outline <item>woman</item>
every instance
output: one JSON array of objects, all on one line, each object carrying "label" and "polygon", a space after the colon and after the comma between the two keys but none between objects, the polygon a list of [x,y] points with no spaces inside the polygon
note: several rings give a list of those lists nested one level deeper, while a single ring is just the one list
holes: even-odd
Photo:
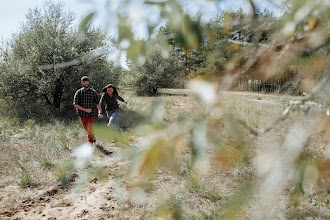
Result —
[{"label": "woman", "polygon": [[[109,117],[109,122],[107,126],[119,128],[118,122],[117,121],[120,114],[120,110],[119,106],[117,102],[117,99],[127,104],[127,103],[123,98],[119,96],[117,91],[115,87],[111,84],[109,84],[103,88],[101,94],[100,105],[102,106],[102,110],[104,105],[107,113],[108,119]],[[98,116],[103,117],[102,111],[101,113],[100,111]]]}]

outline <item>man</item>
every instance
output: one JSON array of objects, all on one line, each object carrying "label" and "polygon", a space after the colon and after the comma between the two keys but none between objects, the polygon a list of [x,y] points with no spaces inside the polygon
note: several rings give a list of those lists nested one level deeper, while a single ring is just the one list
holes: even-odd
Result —
[{"label": "man", "polygon": [[[90,84],[89,80],[87,76],[83,76],[81,79],[82,88],[77,90],[74,96],[74,100],[73,104],[76,109],[85,130],[87,131],[88,135],[88,142],[92,144],[95,142],[93,127],[95,116],[95,114],[93,108],[96,105],[98,109],[99,113],[101,113],[102,113],[102,109],[99,103],[96,91],[94,89],[90,88]],[[97,117],[102,118],[101,114]]]}]

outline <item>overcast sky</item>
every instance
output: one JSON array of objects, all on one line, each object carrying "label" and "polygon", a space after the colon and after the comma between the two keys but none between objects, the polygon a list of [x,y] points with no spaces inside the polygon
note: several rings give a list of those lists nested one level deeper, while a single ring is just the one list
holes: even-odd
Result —
[{"label": "overcast sky", "polygon": [[[111,15],[110,11],[118,11],[118,7],[126,0],[52,0],[52,2],[61,2],[65,3],[65,11],[70,11],[75,13],[77,17],[76,22],[78,23],[81,18],[87,15],[91,12],[96,12],[93,22],[94,24],[103,28],[108,31],[111,36],[116,37],[116,17]],[[10,40],[13,33],[17,33],[21,24],[26,21],[25,15],[29,12],[27,11],[36,7],[42,8],[46,0],[0,0],[0,42]],[[180,4],[185,12],[194,15],[201,13],[204,21],[214,17],[219,13],[230,8],[234,10],[241,8],[245,11],[249,11],[250,9],[249,4],[247,0],[191,0],[180,0]],[[159,17],[157,13],[154,13],[155,8],[148,10],[140,4],[145,0],[131,0],[132,4],[128,10],[123,12],[132,16],[132,22],[133,32],[136,38],[143,39],[148,38],[146,20],[154,20],[159,22]],[[122,67],[127,68],[126,63],[126,51],[116,50],[111,55],[110,59],[122,65]],[[254,0],[258,5],[262,9],[266,8],[272,11],[276,9],[272,3],[269,2],[273,0]],[[279,2],[283,0],[275,0]],[[162,1],[160,0],[152,0],[155,1]]]},{"label": "overcast sky", "polygon": [[[25,15],[27,14],[28,10],[36,7],[41,8],[46,0],[0,0],[1,4],[0,5],[0,34],[5,40],[11,37],[12,33],[17,32],[18,28],[19,28],[19,24],[26,21]],[[82,16],[86,15],[93,10],[98,10],[102,3],[103,7],[106,0],[52,0],[52,2],[64,2],[66,5],[66,9],[75,13],[79,19]]]},{"label": "overcast sky", "polygon": [[[19,27],[19,24],[26,21],[25,16],[27,14],[28,10],[37,7],[41,8],[46,0],[0,0],[0,37],[6,40],[12,37],[12,33],[17,32]],[[78,19],[93,11],[98,12],[94,22],[96,25],[105,26],[105,21],[111,22],[111,17],[107,16],[108,9],[107,4],[113,6],[120,4],[121,0],[51,0],[54,2],[65,2],[67,10],[75,12]],[[237,0],[233,1],[227,0],[223,0],[216,4],[214,1],[201,0],[194,1],[188,0],[182,0],[182,5],[185,10],[195,14],[199,12],[204,13],[204,19],[208,19],[214,17],[217,13],[230,8],[237,9],[241,7],[245,10],[249,10],[249,5],[246,0]],[[272,4],[265,0],[257,0],[261,8],[267,8],[272,9],[274,8]],[[139,11],[137,7],[132,9],[131,13],[136,13]],[[144,16],[152,16],[152,13],[144,13]],[[133,0],[138,3],[144,0]],[[141,27],[136,29],[142,29]]]}]

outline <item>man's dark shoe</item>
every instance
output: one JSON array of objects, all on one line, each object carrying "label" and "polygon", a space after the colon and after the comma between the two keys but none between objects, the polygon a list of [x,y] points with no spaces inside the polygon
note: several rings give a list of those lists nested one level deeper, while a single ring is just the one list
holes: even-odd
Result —
[{"label": "man's dark shoe", "polygon": [[108,151],[105,149],[104,148],[104,147],[98,144],[96,146],[97,150],[98,149],[104,154],[108,156],[112,154],[114,152]]}]

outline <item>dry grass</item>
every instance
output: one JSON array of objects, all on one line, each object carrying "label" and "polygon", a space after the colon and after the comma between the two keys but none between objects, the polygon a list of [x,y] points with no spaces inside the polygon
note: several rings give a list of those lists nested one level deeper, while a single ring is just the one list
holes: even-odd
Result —
[{"label": "dry grass", "polygon": [[[290,100],[300,98],[251,93],[227,92],[223,94],[220,111],[211,112],[208,121],[209,133],[209,145],[207,150],[209,154],[209,169],[201,173],[196,172],[194,165],[194,151],[189,141],[190,136],[189,132],[194,120],[204,116],[203,109],[197,99],[187,90],[161,90],[161,95],[156,97],[139,97],[132,91],[122,89],[119,94],[128,101],[128,106],[123,106],[120,122],[124,129],[121,133],[113,134],[109,137],[97,132],[99,145],[106,150],[115,152],[118,157],[109,158],[99,151],[95,152],[94,159],[85,167],[103,167],[100,172],[106,173],[111,187],[106,193],[110,205],[105,205],[96,213],[97,219],[160,219],[241,219],[258,217],[257,203],[251,202],[256,199],[262,178],[269,172],[267,166],[258,168],[255,166],[264,159],[275,158],[279,154],[287,132],[295,121],[307,116],[296,112],[291,118],[276,125],[270,132],[249,140],[251,133],[230,119],[238,117],[245,121],[247,125],[257,129],[265,128],[281,115]],[[0,209],[12,210],[14,216],[23,211],[19,208],[20,204],[28,198],[33,198],[33,192],[58,185],[60,178],[71,172],[80,175],[81,171],[74,171],[68,162],[74,158],[70,152],[85,141],[85,135],[78,121],[68,125],[60,122],[41,126],[32,121],[22,124],[1,119],[1,152],[0,158],[1,168],[1,188]],[[297,193],[294,207],[289,205],[291,186],[289,181],[286,186],[285,198],[278,201],[278,207],[286,206],[285,216],[301,215],[307,217],[317,213],[329,214],[329,202],[327,194],[319,193],[323,185],[303,181],[304,195]],[[165,148],[172,143],[176,143],[177,154],[173,154],[176,160],[166,160],[156,165],[150,176],[143,165],[135,176],[129,176],[135,156],[144,147],[144,141],[152,135]],[[138,127],[144,121],[149,121],[153,114],[153,101],[161,99],[165,106],[164,123],[158,127]],[[312,136],[305,155],[324,155],[329,140],[326,135],[319,133]],[[105,185],[93,185],[94,180],[97,181],[97,176],[91,174],[85,186],[85,194],[89,195]],[[174,142],[169,142],[161,137],[173,137],[181,129],[186,136]],[[32,188],[19,188],[14,191],[21,194],[6,198],[9,193],[3,194],[7,188],[19,186]],[[95,125],[99,131],[106,129],[104,119]],[[180,119],[185,121],[184,127],[180,127]],[[152,151],[153,158],[157,158],[157,151]],[[153,164],[153,161],[145,162],[145,166]],[[312,111],[312,115],[319,115],[318,111]],[[317,218],[326,219],[322,215],[318,214]],[[0,216],[4,217],[9,215],[3,212]],[[63,199],[68,191],[61,195]],[[161,159],[167,158],[163,153]],[[329,129],[322,127],[327,133]],[[310,169],[316,168],[311,165]]]}]

